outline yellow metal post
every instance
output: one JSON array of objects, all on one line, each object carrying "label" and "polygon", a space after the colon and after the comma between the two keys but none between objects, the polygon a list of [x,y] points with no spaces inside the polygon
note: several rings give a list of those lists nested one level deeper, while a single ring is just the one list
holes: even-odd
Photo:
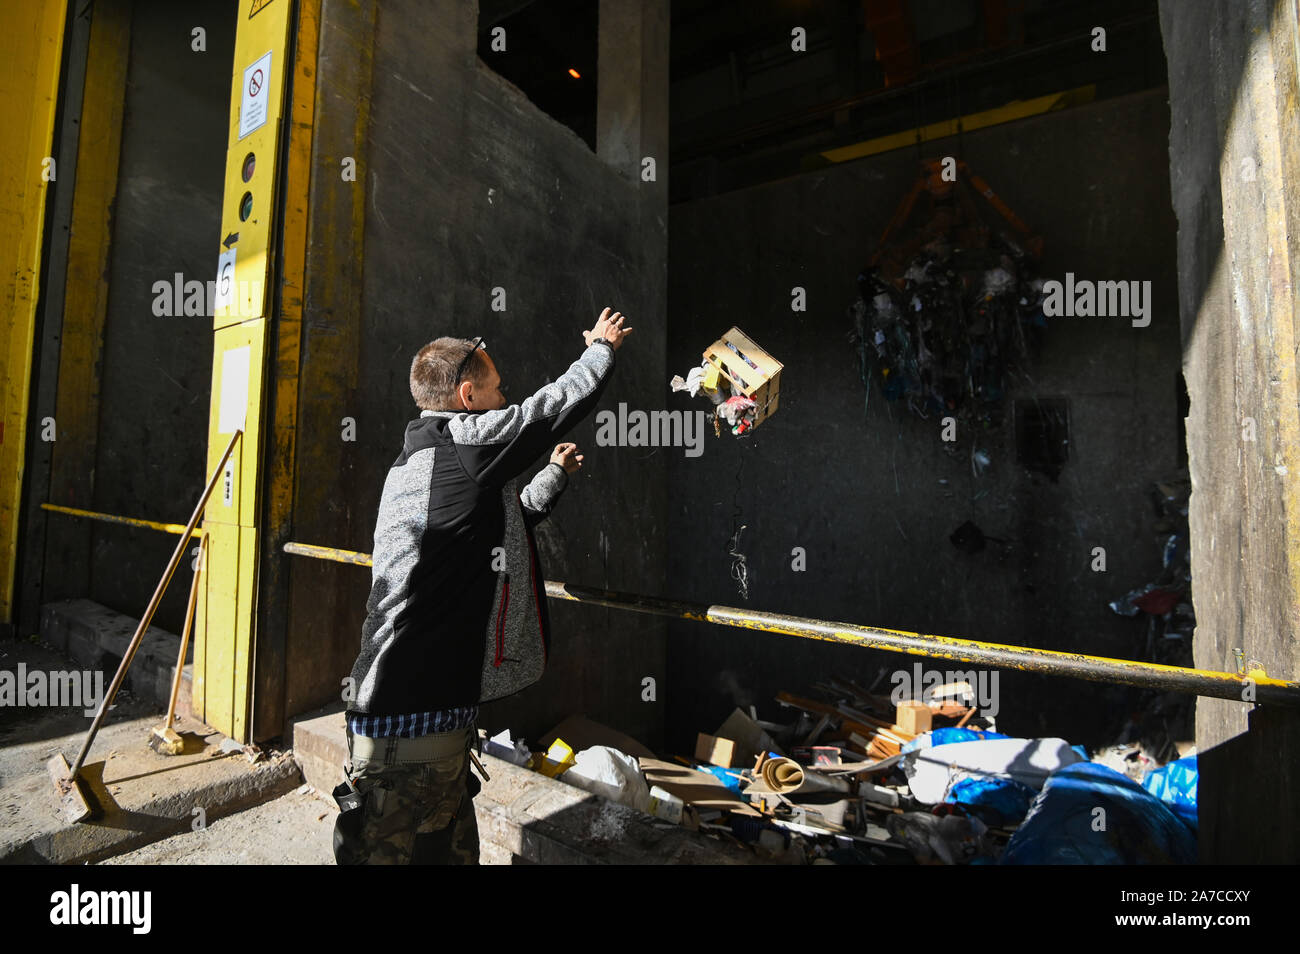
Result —
[{"label": "yellow metal post", "polygon": [[0,114],[5,132],[0,139],[0,357],[3,361],[3,386],[0,392],[0,623],[12,621],[14,578],[35,323],[47,184],[58,175],[48,162],[54,129],[65,22],[66,3],[0,3],[0,87]]},{"label": "yellow metal post", "polygon": [[280,274],[277,278],[280,302],[268,347],[274,349],[274,370],[270,384],[271,417],[268,423],[267,457],[263,463],[267,493],[262,506],[257,629],[255,656],[253,724],[258,737],[279,734],[286,720],[289,579],[292,563],[283,559],[281,548],[290,538],[293,515],[301,352],[312,171],[321,0],[298,0],[293,35],[293,79],[285,107],[287,115],[285,178],[279,189],[282,199]]},{"label": "yellow metal post", "polygon": [[230,118],[221,233],[213,247],[216,276],[214,364],[209,430],[209,466],[214,466],[235,429],[245,432],[205,511],[204,526],[209,534],[208,573],[200,594],[195,643],[193,701],[196,716],[241,742],[252,742],[251,717],[258,569],[260,454],[264,438],[269,310],[274,300],[271,289],[282,116],[286,85],[291,0],[240,0],[232,75]]}]

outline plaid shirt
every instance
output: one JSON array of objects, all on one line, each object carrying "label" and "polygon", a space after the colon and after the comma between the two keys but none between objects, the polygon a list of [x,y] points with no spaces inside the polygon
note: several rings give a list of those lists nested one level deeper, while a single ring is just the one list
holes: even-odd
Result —
[{"label": "plaid shirt", "polygon": [[354,735],[375,738],[382,738],[394,736],[412,738],[466,728],[474,724],[478,715],[477,705],[396,716],[376,716],[361,714],[349,715],[347,719],[349,728]]}]

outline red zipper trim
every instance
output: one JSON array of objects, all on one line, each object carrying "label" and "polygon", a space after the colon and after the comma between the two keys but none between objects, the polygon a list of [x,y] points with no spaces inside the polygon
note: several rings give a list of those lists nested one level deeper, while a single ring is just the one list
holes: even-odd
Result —
[{"label": "red zipper trim", "polygon": [[504,585],[501,602],[499,607],[496,637],[496,652],[494,660],[494,667],[500,667],[504,658],[504,630],[509,593],[509,581],[507,580]]},{"label": "red zipper trim", "polygon": [[530,570],[530,577],[536,610],[544,664],[547,662],[547,656],[545,635],[542,629],[542,617],[537,586],[536,562],[532,545],[529,540]]}]

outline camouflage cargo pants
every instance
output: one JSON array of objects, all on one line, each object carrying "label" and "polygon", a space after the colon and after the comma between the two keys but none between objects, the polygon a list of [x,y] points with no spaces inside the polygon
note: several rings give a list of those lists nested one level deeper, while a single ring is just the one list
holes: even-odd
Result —
[{"label": "camouflage cargo pants", "polygon": [[361,806],[340,812],[335,825],[334,852],[337,864],[479,864],[478,832],[472,800],[480,786],[469,766],[469,749],[477,737],[476,729],[471,728],[411,739],[358,737],[348,732],[349,762],[344,769],[360,798]]}]

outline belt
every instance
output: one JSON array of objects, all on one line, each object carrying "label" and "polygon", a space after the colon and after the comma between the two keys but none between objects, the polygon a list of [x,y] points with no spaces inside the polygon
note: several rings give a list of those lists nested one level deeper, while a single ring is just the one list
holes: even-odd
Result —
[{"label": "belt", "polygon": [[381,737],[377,738],[355,735],[348,731],[351,759],[355,762],[363,760],[389,763],[420,762],[450,757],[467,751],[477,735],[475,727],[471,726],[466,728],[412,738],[398,737]]}]

